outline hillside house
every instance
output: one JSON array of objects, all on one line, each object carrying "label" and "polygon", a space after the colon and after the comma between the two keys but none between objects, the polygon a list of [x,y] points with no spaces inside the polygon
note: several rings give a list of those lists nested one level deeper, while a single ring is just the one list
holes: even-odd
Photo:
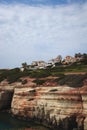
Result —
[{"label": "hillside house", "polygon": [[78,60],[74,57],[70,56],[66,56],[64,60],[64,63],[67,64],[76,62]]},{"label": "hillside house", "polygon": [[42,61],[33,61],[31,64],[32,68],[39,69],[45,69],[45,68],[47,64],[46,62]]}]

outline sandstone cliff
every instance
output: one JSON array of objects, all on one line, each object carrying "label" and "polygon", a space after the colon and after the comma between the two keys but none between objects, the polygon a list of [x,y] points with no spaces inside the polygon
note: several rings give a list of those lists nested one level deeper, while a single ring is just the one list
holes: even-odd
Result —
[{"label": "sandstone cliff", "polygon": [[11,107],[11,110],[13,115],[27,119],[31,119],[37,121],[38,121],[43,124],[56,130],[87,130],[87,85],[82,86],[84,87],[78,88],[71,88],[67,86],[58,86],[54,87],[50,86],[39,87],[31,86],[33,87],[25,86],[20,86],[16,84],[13,86],[0,86],[0,109],[9,108]]},{"label": "sandstone cliff", "polygon": [[15,88],[14,94],[11,106],[12,113],[15,115],[23,117],[28,118],[35,120],[39,120],[42,123],[46,125],[59,130],[74,130],[75,127],[78,130],[87,130],[87,86],[83,86],[82,88],[74,89],[76,88],[71,88],[66,86],[48,87],[44,86],[46,87],[38,87],[34,88],[30,87],[20,88]]}]

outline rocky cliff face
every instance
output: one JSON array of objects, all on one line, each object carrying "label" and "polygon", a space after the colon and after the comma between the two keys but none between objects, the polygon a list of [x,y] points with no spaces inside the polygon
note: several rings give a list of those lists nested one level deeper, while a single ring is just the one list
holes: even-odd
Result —
[{"label": "rocky cliff face", "polygon": [[0,86],[0,110],[3,109],[1,110],[6,109],[7,109],[11,107],[11,103],[14,91],[13,87],[9,86]]},{"label": "rocky cliff face", "polygon": [[48,126],[52,126],[50,127],[56,129],[61,130],[75,130],[76,127],[76,130],[87,130],[87,86],[83,86],[82,88],[74,89],[76,88],[71,88],[66,86],[48,87],[44,86],[46,87],[37,87],[33,88],[31,87],[15,88],[14,93],[13,99],[11,104],[11,108],[12,112],[14,115],[23,117],[29,119],[37,120],[42,123]]},{"label": "rocky cliff face", "polygon": [[8,85],[9,86],[0,86],[0,109],[10,108],[11,106],[11,110],[13,114],[13,115],[24,118],[28,119],[37,120],[43,124],[52,128],[52,129],[65,130],[87,130],[87,87],[86,83],[82,88],[71,88],[67,86],[62,86],[50,87],[46,86],[42,87],[38,87],[32,86],[33,87],[24,86],[20,86],[16,84],[12,86]]}]

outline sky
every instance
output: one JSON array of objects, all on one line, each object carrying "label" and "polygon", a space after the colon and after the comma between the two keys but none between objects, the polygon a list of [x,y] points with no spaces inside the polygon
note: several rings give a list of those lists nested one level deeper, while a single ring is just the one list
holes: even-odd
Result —
[{"label": "sky", "polygon": [[47,61],[58,56],[58,55],[62,55],[64,59],[65,55],[69,55],[74,56],[75,53],[87,53],[87,0],[0,0],[0,68],[11,68],[20,67],[23,62],[27,62],[27,64],[31,64],[32,61],[41,60]]}]

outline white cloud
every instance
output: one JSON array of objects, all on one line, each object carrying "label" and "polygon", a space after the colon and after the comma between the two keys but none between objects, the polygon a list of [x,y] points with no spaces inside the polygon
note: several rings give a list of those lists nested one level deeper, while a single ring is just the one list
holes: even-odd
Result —
[{"label": "white cloud", "polygon": [[54,7],[44,6],[37,7],[26,5],[14,4],[16,5],[0,5],[0,58],[2,62],[1,63],[0,67],[10,67],[19,66],[23,61],[30,62],[33,60],[44,59],[48,59],[53,57],[59,54],[65,55],[69,54],[73,54],[80,51],[82,52],[86,52],[87,44],[87,15],[87,5],[86,3],[82,5],[75,5],[58,6]]}]

